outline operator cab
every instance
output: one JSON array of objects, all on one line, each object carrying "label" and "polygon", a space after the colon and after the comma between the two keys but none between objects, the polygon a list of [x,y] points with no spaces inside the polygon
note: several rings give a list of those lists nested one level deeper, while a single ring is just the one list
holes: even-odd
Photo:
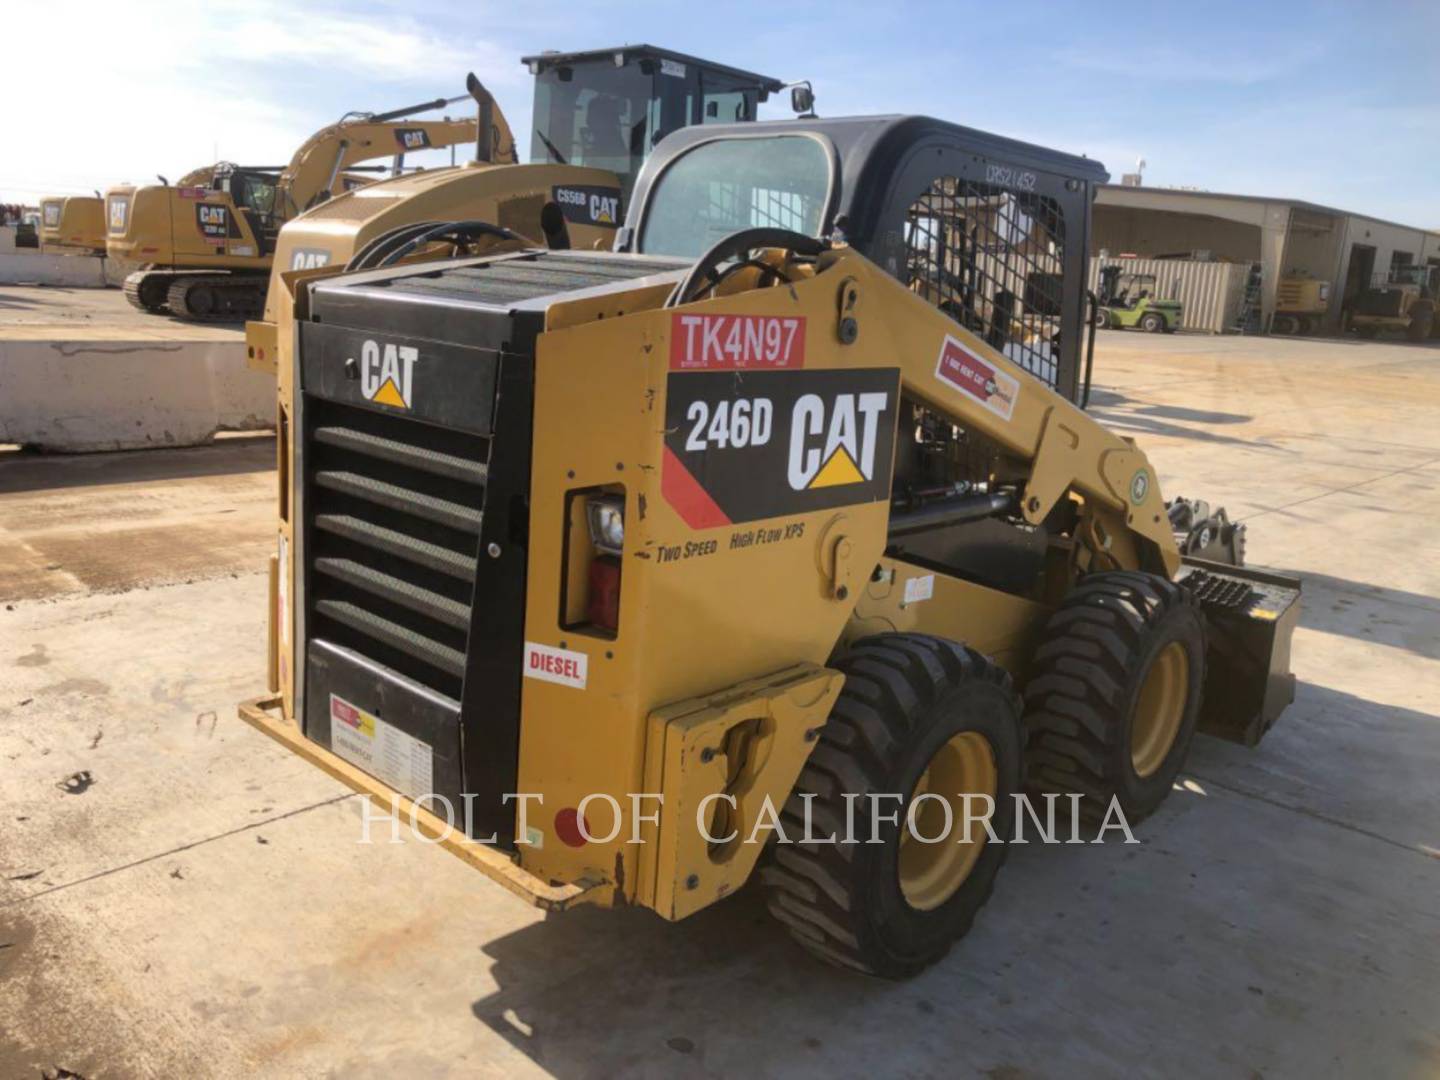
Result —
[{"label": "operator cab", "polygon": [[1104,267],[1101,272],[1101,290],[1099,299],[1101,304],[1133,310],[1141,301],[1157,297],[1157,278],[1151,274],[1121,273],[1119,267]]},{"label": "operator cab", "polygon": [[818,120],[813,118],[688,128],[665,137],[638,178],[616,250],[693,259],[736,231],[767,226],[846,242],[1021,366],[1073,401],[1079,400],[1091,205],[1096,185],[1109,178],[1101,163],[919,115]]},{"label": "operator cab", "polygon": [[548,52],[521,58],[535,77],[534,124],[530,162],[589,166],[609,170],[620,176],[623,196],[627,202],[642,164],[654,146],[669,133],[690,125],[750,122],[756,120],[758,105],[786,85],[781,80],[647,45],[566,53]]},{"label": "operator cab", "polygon": [[260,247],[261,254],[268,254],[273,251],[279,228],[276,218],[276,192],[281,170],[277,168],[244,167],[222,162],[216,168],[210,185],[212,190],[228,194],[237,210],[246,220]]}]

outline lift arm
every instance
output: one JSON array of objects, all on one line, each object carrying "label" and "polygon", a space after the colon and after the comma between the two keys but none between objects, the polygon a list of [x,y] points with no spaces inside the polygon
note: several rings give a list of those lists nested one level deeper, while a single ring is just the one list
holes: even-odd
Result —
[{"label": "lift arm", "polygon": [[[517,160],[513,134],[499,106],[481,86],[484,100],[472,91],[481,108],[478,119],[415,120],[396,118],[396,114],[438,107],[463,98],[440,101],[383,115],[387,118],[364,117],[342,120],[315,133],[301,146],[283,172],[278,184],[287,219],[334,194],[334,186],[346,169],[368,160],[402,156],[408,152],[478,142],[490,151],[489,161],[511,164]],[[488,120],[488,132],[477,130]]]},{"label": "lift arm", "polygon": [[859,367],[879,363],[878,348],[900,367],[903,391],[966,430],[980,434],[1024,468],[1018,510],[1028,524],[1039,525],[1070,491],[1081,496],[1090,512],[1099,514],[1098,532],[1085,542],[1112,555],[1122,566],[1132,562],[1123,549],[1134,547],[1136,566],[1173,577],[1181,563],[1157,478],[1144,453],[1129,439],[1116,435],[1064,397],[853,250],[838,249],[821,257],[813,287],[832,281],[839,327],[846,318],[854,320],[855,348],[849,349]]}]

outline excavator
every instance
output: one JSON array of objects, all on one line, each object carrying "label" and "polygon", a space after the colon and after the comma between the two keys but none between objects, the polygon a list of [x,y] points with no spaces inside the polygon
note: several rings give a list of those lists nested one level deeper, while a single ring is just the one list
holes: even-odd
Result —
[{"label": "excavator", "polygon": [[243,719],[540,909],[639,906],[677,922],[757,882],[776,921],[814,958],[876,976],[903,979],[940,960],[1006,884],[999,873],[1026,814],[1016,797],[1057,802],[1073,821],[1141,823],[1169,797],[1198,730],[1253,747],[1295,697],[1288,651],[1300,610],[1300,581],[1183,551],[1154,467],[1140,446],[1088,415],[1086,267],[1091,200],[1107,174],[1097,162],[925,117],[883,116],[692,127],[668,134],[644,162],[613,251],[551,249],[515,236],[481,254],[438,259],[404,243],[383,259],[305,272],[279,334],[295,351],[284,369],[279,551],[271,559],[268,693],[239,707]]},{"label": "excavator", "polygon": [[42,253],[57,254],[104,255],[106,247],[102,198],[98,192],[92,196],[47,196],[40,200],[39,248]]},{"label": "excavator", "polygon": [[[287,222],[278,235],[263,317],[247,323],[247,361],[254,369],[274,373],[288,361],[288,340],[276,340],[275,327],[289,320],[296,279],[321,268],[346,265],[359,270],[419,254],[477,253],[505,240],[492,225],[553,249],[611,247],[622,223],[625,201],[650,147],[668,132],[692,125],[755,120],[758,106],[787,85],[778,79],[647,44],[562,53],[551,51],[521,58],[535,79],[532,152],[528,163],[518,164],[513,133],[498,103],[472,72],[466,79],[467,92],[476,102],[480,126],[492,134],[478,145],[475,161],[387,178],[342,193]],[[801,83],[790,104],[799,113],[814,106],[808,83]]]},{"label": "excavator", "polygon": [[[285,223],[336,194],[366,183],[367,161],[390,157],[388,171],[401,172],[406,154],[476,140],[476,119],[414,119],[415,115],[469,99],[465,96],[438,99],[384,113],[353,113],[311,135],[285,167],[245,166],[224,162],[188,174],[175,184],[112,187],[104,194],[107,255],[142,267],[125,278],[125,298],[139,310],[195,320],[233,320],[260,313],[278,234]],[[513,145],[485,147],[489,155],[514,160]]]}]

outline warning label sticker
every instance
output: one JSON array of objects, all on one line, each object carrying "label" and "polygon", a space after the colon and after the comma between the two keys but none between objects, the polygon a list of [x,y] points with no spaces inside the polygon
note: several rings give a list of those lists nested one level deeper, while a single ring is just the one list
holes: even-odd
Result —
[{"label": "warning label sticker", "polygon": [[935,374],[938,379],[976,400],[985,407],[1007,421],[1011,419],[1020,391],[1019,380],[999,370],[954,338],[947,335],[940,354]]},{"label": "warning label sticker", "polygon": [[932,599],[934,594],[934,575],[930,574],[907,579],[904,591],[904,600],[906,604],[916,603]]},{"label": "warning label sticker", "polygon": [[433,792],[433,752],[429,745],[332,693],[330,697],[331,748],[339,756],[413,799]]}]

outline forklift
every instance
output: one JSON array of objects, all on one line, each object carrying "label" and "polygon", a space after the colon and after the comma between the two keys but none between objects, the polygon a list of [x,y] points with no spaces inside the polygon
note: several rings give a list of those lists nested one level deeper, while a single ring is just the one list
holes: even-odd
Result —
[{"label": "forklift", "polygon": [[[1143,821],[1168,797],[1197,731],[1255,746],[1295,695],[1288,648],[1299,613],[1299,581],[1182,553],[1155,471],[1140,448],[1085,413],[1086,272],[1091,199],[1107,173],[1096,162],[922,116],[689,126],[662,139],[641,169],[613,252],[544,248],[520,238],[478,257],[403,259],[357,272],[324,268],[298,282],[283,334],[294,339],[289,446],[281,468],[282,545],[272,561],[269,691],[239,707],[246,722],[409,822],[509,891],[543,908],[640,906],[679,921],[756,882],[776,920],[815,958],[873,975],[901,979],[937,962],[970,928],[995,889],[1023,795],[1058,798],[1082,819]],[[979,801],[986,829],[947,831]],[[858,804],[865,842],[852,843],[846,817]]]},{"label": "forklift", "polygon": [[1163,299],[1158,296],[1157,280],[1154,274],[1126,272],[1118,264],[1101,267],[1097,319],[1101,328],[1120,329],[1138,329],[1153,333],[1175,333],[1183,324],[1183,306],[1179,301]]}]

